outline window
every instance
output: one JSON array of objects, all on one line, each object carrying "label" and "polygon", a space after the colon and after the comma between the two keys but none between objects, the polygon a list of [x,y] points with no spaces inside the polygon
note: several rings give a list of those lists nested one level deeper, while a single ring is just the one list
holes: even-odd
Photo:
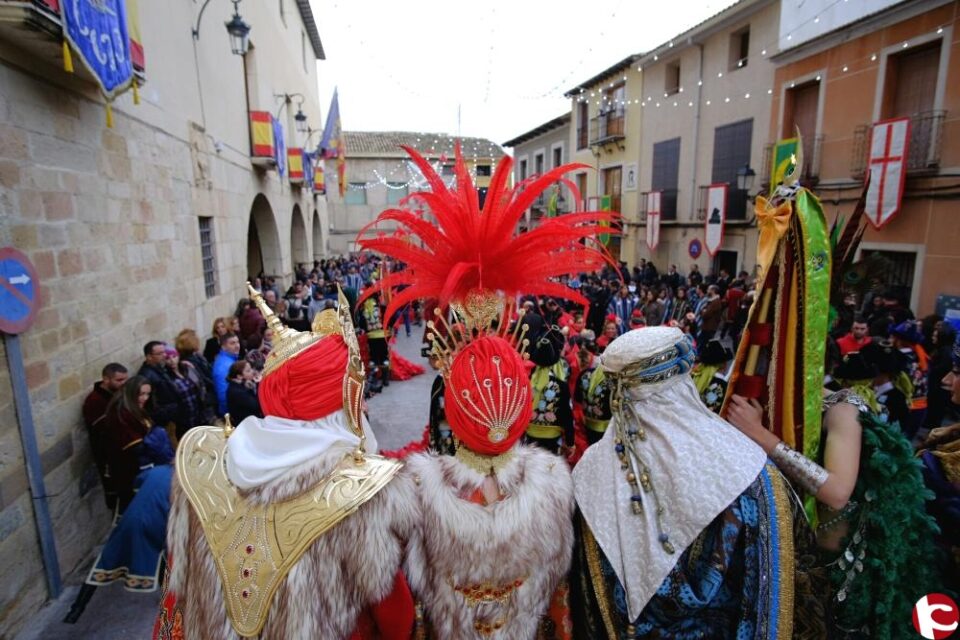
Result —
[{"label": "window", "polygon": [[283,24],[285,27],[287,23],[286,20],[286,8],[285,6],[286,0],[278,0],[279,6],[279,13]]},{"label": "window", "polygon": [[667,64],[665,71],[665,87],[664,89],[665,97],[679,92],[680,86],[680,64],[678,60],[677,62]]},{"label": "window", "polygon": [[936,110],[935,100],[940,72],[939,66],[942,41],[938,40],[910,48],[887,58],[887,68],[883,90],[882,119],[906,117],[911,119],[911,129],[907,165],[907,170],[921,170],[938,165],[942,143],[944,112]]},{"label": "window", "polygon": [[586,101],[577,104],[577,150],[582,149],[587,147],[588,143],[588,135],[589,125],[588,121],[589,105]]},{"label": "window", "polygon": [[544,170],[544,156],[541,152],[535,155],[534,164],[534,174],[538,176],[542,175]]},{"label": "window", "polygon": [[451,176],[455,175],[455,168],[454,164],[443,164],[441,171],[441,176]]},{"label": "window", "polygon": [[737,170],[750,163],[753,119],[749,119],[716,128],[715,132],[713,152],[712,183],[728,183],[727,220],[742,220],[746,219],[747,192],[737,189]]},{"label": "window", "polygon": [[306,73],[308,70],[307,41],[306,34],[301,30],[301,40],[302,60],[303,68]]},{"label": "window", "polygon": [[748,26],[732,34],[730,38],[729,55],[729,70],[734,71],[740,68],[747,66],[749,58],[750,30]]},{"label": "window", "polygon": [[476,176],[481,177],[491,177],[492,173],[491,165],[483,164],[485,165],[476,165]]},{"label": "window", "polygon": [[526,179],[528,171],[527,163],[527,159],[520,159],[519,166],[519,180],[522,181]]},{"label": "window", "polygon": [[791,138],[795,136],[798,128],[802,136],[804,166],[801,175],[806,178],[815,174],[815,144],[817,136],[817,118],[820,90],[820,81],[813,80],[793,87],[786,91],[784,105],[784,118],[781,138]]},{"label": "window", "polygon": [[578,173],[576,176],[576,183],[579,194],[581,208],[585,208],[585,204],[587,195],[587,173]]},{"label": "window", "polygon": [[609,195],[611,199],[611,210],[617,212],[621,212],[621,189],[622,167],[618,166],[602,170],[602,175],[604,192],[603,190],[603,195]]},{"label": "window", "polygon": [[217,295],[217,273],[213,229],[213,218],[209,217],[198,217],[199,224],[202,265],[206,298],[211,298]]},{"label": "window", "polygon": [[651,191],[662,191],[660,207],[661,211],[661,220],[677,220],[677,206],[678,184],[679,158],[681,138],[678,137],[654,144],[653,153]]},{"label": "window", "polygon": [[563,147],[556,147],[552,149],[553,160],[552,158],[552,168],[557,168],[563,164]]},{"label": "window", "polygon": [[367,204],[366,191],[366,184],[361,182],[349,182],[344,195],[344,202],[348,205],[363,205]]},{"label": "window", "polygon": [[408,187],[406,183],[391,182],[387,182],[387,205],[396,205],[400,203],[402,199],[408,195]]}]

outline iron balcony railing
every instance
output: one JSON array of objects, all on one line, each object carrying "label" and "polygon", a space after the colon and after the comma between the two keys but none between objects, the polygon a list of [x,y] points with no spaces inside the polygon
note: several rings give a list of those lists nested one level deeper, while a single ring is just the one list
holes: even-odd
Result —
[{"label": "iron balcony railing", "polygon": [[[906,165],[907,174],[912,174],[936,171],[940,164],[943,138],[943,126],[946,114],[944,109],[919,113],[910,117],[910,135]],[[860,125],[855,128],[850,171],[853,177],[862,177],[866,174],[870,150],[872,125]]]},{"label": "iron balcony railing", "polygon": [[660,204],[661,222],[678,220],[677,208],[679,189],[655,189],[640,194],[640,207],[639,222],[645,222],[648,214],[648,194],[654,192],[660,191]]},{"label": "iron balcony railing", "polygon": [[625,137],[625,112],[621,109],[617,109],[600,115],[590,119],[589,145],[595,145],[614,142],[621,140]]}]

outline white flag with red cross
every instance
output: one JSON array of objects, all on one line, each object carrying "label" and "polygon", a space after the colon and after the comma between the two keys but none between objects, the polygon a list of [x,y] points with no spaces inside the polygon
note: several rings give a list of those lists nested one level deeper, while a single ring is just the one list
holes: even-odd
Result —
[{"label": "white flag with red cross", "polygon": [[728,185],[724,183],[710,185],[707,189],[706,207],[705,246],[709,255],[714,256],[719,249],[723,242],[726,213]]},{"label": "white flag with red cross", "polygon": [[866,198],[865,214],[873,226],[878,229],[884,226],[899,212],[903,195],[910,136],[910,121],[907,117],[874,123],[872,130],[869,151],[868,170],[870,177],[870,183]]},{"label": "white flag with red cross", "polygon": [[647,194],[646,240],[647,247],[651,251],[655,251],[659,243],[660,235],[661,207],[662,191],[652,191]]}]

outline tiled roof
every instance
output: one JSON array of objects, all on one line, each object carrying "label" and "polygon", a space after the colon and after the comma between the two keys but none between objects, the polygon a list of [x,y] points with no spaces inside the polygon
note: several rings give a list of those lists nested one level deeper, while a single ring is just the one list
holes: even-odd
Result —
[{"label": "tiled roof", "polygon": [[[394,157],[406,156],[400,145],[406,145],[414,148],[429,157],[437,157],[443,154],[453,159],[455,142],[458,138],[442,133],[412,132],[379,132],[343,131],[347,157],[377,157],[381,156]],[[472,137],[461,137],[460,140],[465,158],[498,158],[505,154],[503,149],[491,140]]]}]

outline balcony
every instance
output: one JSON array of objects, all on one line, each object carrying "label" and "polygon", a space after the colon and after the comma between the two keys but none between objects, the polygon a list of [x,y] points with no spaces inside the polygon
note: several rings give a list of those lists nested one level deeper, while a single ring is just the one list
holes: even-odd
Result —
[{"label": "balcony", "polygon": [[577,128],[577,149],[585,149],[588,145],[588,127],[584,125]]},{"label": "balcony", "polygon": [[[927,173],[935,173],[939,168],[942,147],[943,127],[946,111],[940,110],[918,113],[910,118],[910,136],[906,169],[907,175],[921,175]],[[865,176],[868,162],[872,125],[861,125],[855,128],[850,171],[853,178],[861,178]]]},{"label": "balcony", "polygon": [[644,223],[647,217],[647,212],[648,194],[657,191],[661,194],[660,198],[661,222],[674,222],[678,220],[677,211],[678,193],[679,189],[661,189],[648,192],[641,192],[640,197],[640,205],[639,222]]},{"label": "balcony", "polygon": [[[747,191],[737,189],[736,184],[732,185],[728,184],[726,210],[726,223],[740,223],[753,221],[747,218],[748,206],[750,202]],[[707,218],[708,196],[708,190],[711,185],[702,185],[698,186],[697,209],[695,214],[691,216],[691,221],[705,222]]]},{"label": "balcony", "polygon": [[616,109],[599,115],[590,119],[589,142],[589,146],[604,146],[610,144],[616,144],[623,148],[622,142],[625,136],[625,113],[623,109]]}]

